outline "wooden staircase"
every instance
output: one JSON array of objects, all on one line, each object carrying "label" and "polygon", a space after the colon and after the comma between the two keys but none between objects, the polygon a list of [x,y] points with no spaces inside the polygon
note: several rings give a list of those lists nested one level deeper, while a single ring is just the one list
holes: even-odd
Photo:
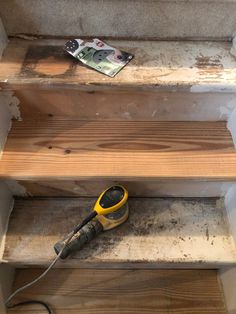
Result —
[{"label": "wooden staircase", "polygon": [[[67,32],[58,37],[57,30],[58,20],[52,21],[53,30],[46,34],[44,26],[38,33],[27,32],[22,13],[15,13],[21,23],[19,35],[10,19],[8,8],[3,2],[0,6],[8,32],[11,36],[0,63],[0,95],[7,97],[13,94],[19,101],[19,105],[9,102],[10,111],[18,113],[12,124],[0,163],[0,180],[8,185],[15,198],[14,208],[10,217],[2,260],[18,269],[15,280],[14,288],[19,287],[34,277],[54,259],[53,245],[60,239],[89,212],[97,196],[110,185],[120,183],[129,189],[130,218],[126,223],[113,231],[103,233],[83,249],[64,262],[58,262],[56,267],[44,281],[19,296],[18,300],[34,298],[47,301],[54,307],[56,314],[95,313],[226,313],[221,286],[217,277],[217,269],[236,266],[236,249],[224,199],[228,189],[236,182],[236,163],[235,136],[228,121],[236,109],[236,58],[230,52],[232,43],[226,40],[233,27],[230,16],[228,28],[224,27],[218,37],[214,29],[214,16],[210,15],[205,38],[202,30],[196,35],[188,20],[177,26],[179,37],[167,29],[167,38],[160,30],[160,36],[154,36],[152,32],[139,36],[123,36],[121,25],[120,37],[111,26],[111,34],[107,40],[109,44],[134,54],[135,58],[114,78],[109,78],[85,67],[62,51]],[[9,310],[9,313],[44,313],[40,308],[33,306],[26,309]],[[218,0],[217,9],[232,10],[236,4],[235,0],[225,6]],[[99,36],[99,27],[87,34],[84,27],[84,35],[80,24],[82,36]],[[188,0],[190,13],[197,4]],[[35,1],[34,15],[41,10]],[[141,4],[151,13],[150,3]],[[183,25],[190,25],[185,35]],[[121,11],[117,3],[112,10]],[[199,9],[204,11],[203,4],[199,2]],[[27,1],[20,0],[19,4],[25,5]],[[16,4],[12,4],[12,9],[16,10]],[[68,5],[76,5],[70,0]]]}]

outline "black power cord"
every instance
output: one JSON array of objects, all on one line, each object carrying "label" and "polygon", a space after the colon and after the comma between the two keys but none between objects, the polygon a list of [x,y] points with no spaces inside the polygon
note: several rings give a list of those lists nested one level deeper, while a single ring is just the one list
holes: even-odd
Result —
[{"label": "black power cord", "polygon": [[47,274],[53,267],[59,259],[65,248],[72,238],[74,236],[75,232],[73,231],[66,237],[66,241],[63,246],[60,252],[44,272],[39,276],[35,279],[29,283],[19,288],[13,293],[9,296],[5,303],[7,309],[8,308],[12,308],[25,305],[32,304],[39,304],[45,307],[49,314],[52,314],[52,312],[48,305],[42,301],[32,300],[27,301],[14,304],[12,304],[10,303],[13,298],[20,292],[33,285],[47,275]]},{"label": "black power cord", "polygon": [[11,305],[7,306],[9,309],[21,306],[29,305],[34,304],[38,304],[42,306],[47,310],[48,314],[53,314],[49,306],[45,303],[41,301],[31,300],[32,301],[27,301],[21,302]]},{"label": "black power cord", "polygon": [[76,226],[72,232],[66,236],[64,240],[66,240],[62,248],[56,257],[44,272],[39,276],[35,279],[29,283],[19,288],[13,293],[9,296],[5,303],[6,307],[10,309],[11,308],[32,304],[39,304],[45,307],[45,308],[48,312],[48,314],[52,314],[52,312],[48,305],[42,301],[32,300],[27,301],[14,304],[10,304],[11,300],[15,297],[15,295],[33,285],[47,275],[47,274],[54,266],[59,259],[63,252],[65,248],[76,233],[85,225],[94,218],[97,214],[94,210],[90,215],[83,220],[80,224]]}]

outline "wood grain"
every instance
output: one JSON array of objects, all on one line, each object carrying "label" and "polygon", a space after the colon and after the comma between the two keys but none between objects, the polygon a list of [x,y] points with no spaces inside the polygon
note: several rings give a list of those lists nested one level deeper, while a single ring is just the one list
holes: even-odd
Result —
[{"label": "wood grain", "polygon": [[[226,314],[223,295],[217,279],[217,274],[215,270],[95,270],[80,270],[58,269],[50,272],[46,278],[36,285],[19,295],[17,301],[28,299],[42,300],[50,304],[55,314],[90,314],[94,313],[103,314],[123,313],[128,314],[151,314],[156,313],[169,314],[173,313],[184,314]],[[39,275],[43,271],[39,269],[22,269],[17,271],[15,281],[14,288],[21,286]],[[19,308],[16,310],[9,310],[7,314],[18,314],[22,313],[33,314],[44,314],[43,309],[36,305]]]},{"label": "wood grain", "polygon": [[[91,267],[110,268],[114,267],[125,268],[132,266],[138,268],[183,267],[196,267],[201,268],[212,267],[217,268],[223,265],[236,265],[236,250],[231,236],[229,232],[223,201],[213,198],[186,199],[180,198],[129,198],[130,213],[129,220],[118,228],[108,232],[103,233],[66,261],[57,264],[57,267]],[[32,198],[34,199],[16,200],[14,209],[11,215],[5,244],[4,258],[7,262],[18,266],[39,265],[48,265],[55,256],[53,247],[56,242],[61,239],[90,212],[95,202],[95,198]]]},{"label": "wood grain", "polygon": [[102,88],[129,87],[133,88],[140,87],[153,87],[156,89],[173,91],[173,88],[184,89],[189,91],[192,85],[205,85],[218,84],[219,89],[230,87],[230,90],[235,83],[236,67],[236,61],[234,57],[229,54],[231,43],[223,42],[180,42],[146,41],[124,41],[114,40],[107,43],[135,55],[134,60],[114,78],[110,78],[83,66],[68,54],[64,54],[63,49],[66,40],[43,39],[31,41],[16,39],[12,39],[5,52],[0,67],[0,77],[1,85],[5,87],[24,88],[39,84],[43,88],[52,88],[56,86],[79,88],[93,86]]},{"label": "wood grain", "polygon": [[236,154],[230,134],[224,122],[156,122],[94,121],[60,120],[51,118],[40,120],[33,120],[13,123],[13,127],[9,135],[8,139],[0,166],[0,177],[5,179],[30,180],[75,180],[93,178],[93,180],[99,179],[124,180],[154,180],[166,178],[179,179],[199,179],[236,180]]}]

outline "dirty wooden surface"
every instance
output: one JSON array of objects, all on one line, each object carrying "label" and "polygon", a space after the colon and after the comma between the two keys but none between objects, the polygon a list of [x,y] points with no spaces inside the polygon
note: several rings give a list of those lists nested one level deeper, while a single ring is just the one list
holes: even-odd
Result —
[{"label": "dirty wooden surface", "polygon": [[36,87],[32,88],[25,88],[17,89],[14,94],[19,99],[21,116],[23,119],[42,116],[43,119],[54,116],[66,119],[95,120],[102,121],[102,120],[149,121],[225,121],[236,106],[235,98],[235,94],[231,92],[195,92],[197,93],[176,91],[172,89],[169,91],[161,92],[155,88],[148,88],[148,90],[143,90],[139,88],[134,89],[130,88],[125,90],[123,88],[117,89],[110,89],[100,90],[95,87],[91,87],[87,90],[82,90],[73,88],[46,88],[40,89]]},{"label": "dirty wooden surface", "polygon": [[[128,314],[144,313],[149,314],[157,313],[166,314],[176,313],[181,314],[226,314],[223,294],[217,279],[217,272],[214,270],[95,270],[81,270],[57,269],[50,272],[47,277],[34,286],[22,293],[17,297],[17,301],[34,299],[44,301],[49,303],[55,314],[90,314],[94,313],[103,314],[123,313]],[[19,287],[36,277],[43,271],[39,269],[21,269],[16,272],[14,288]],[[31,305],[7,311],[10,314],[43,314],[46,312],[39,305]]]},{"label": "dirty wooden surface", "polygon": [[78,88],[83,86],[112,87],[119,87],[152,86],[158,89],[174,87],[178,89],[185,88],[189,90],[191,86],[199,85],[206,89],[207,84],[218,84],[218,88],[233,88],[232,86],[236,81],[236,61],[234,56],[230,55],[231,43],[223,42],[191,42],[135,41],[109,41],[109,44],[131,53],[135,55],[134,60],[114,78],[110,78],[85,67],[80,64],[77,60],[63,52],[63,47],[66,40],[37,40],[31,41],[16,39],[12,39],[5,52],[0,67],[0,79],[2,86],[7,87],[16,84],[15,88],[23,88],[22,84],[32,85],[39,84],[44,88],[52,88],[56,85],[71,86]]},{"label": "dirty wooden surface", "polygon": [[[130,212],[129,220],[118,228],[108,232],[104,232],[66,262],[58,263],[57,267],[131,267],[182,267],[217,267],[221,265],[236,264],[236,250],[229,232],[223,203],[220,199],[208,198],[191,199],[173,198],[160,199],[156,198],[131,198],[129,202]],[[87,198],[50,198],[44,199],[35,199],[17,200],[11,216],[5,245],[4,260],[17,265],[47,265],[55,256],[53,245],[66,234],[84,217],[88,214],[94,204],[95,199]]]},{"label": "dirty wooden surface", "polygon": [[75,180],[91,178],[98,179],[124,180],[129,179],[141,180],[145,179],[149,180],[165,178],[180,179],[201,179],[234,180],[236,176],[236,154],[230,134],[224,122],[118,122],[104,122],[69,120],[57,120],[49,117],[47,120],[33,120],[13,123],[13,127],[9,135],[1,162],[0,177],[24,180],[64,180]]}]

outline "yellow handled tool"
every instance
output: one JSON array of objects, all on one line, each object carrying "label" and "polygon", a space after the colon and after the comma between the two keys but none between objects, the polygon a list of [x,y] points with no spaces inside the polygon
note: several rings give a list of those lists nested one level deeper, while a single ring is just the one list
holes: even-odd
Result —
[{"label": "yellow handled tool", "polygon": [[64,259],[68,256],[75,251],[79,250],[84,244],[92,240],[96,235],[102,231],[113,229],[123,223],[128,217],[128,206],[127,202],[128,198],[128,193],[126,189],[122,186],[117,185],[109,188],[102,193],[97,200],[93,209],[90,215],[83,220],[82,223],[75,227],[72,233],[73,236],[67,244],[66,241],[67,237],[63,240],[56,243],[54,247],[57,254],[62,250],[63,246],[65,246],[61,255],[60,254],[60,258]]}]

